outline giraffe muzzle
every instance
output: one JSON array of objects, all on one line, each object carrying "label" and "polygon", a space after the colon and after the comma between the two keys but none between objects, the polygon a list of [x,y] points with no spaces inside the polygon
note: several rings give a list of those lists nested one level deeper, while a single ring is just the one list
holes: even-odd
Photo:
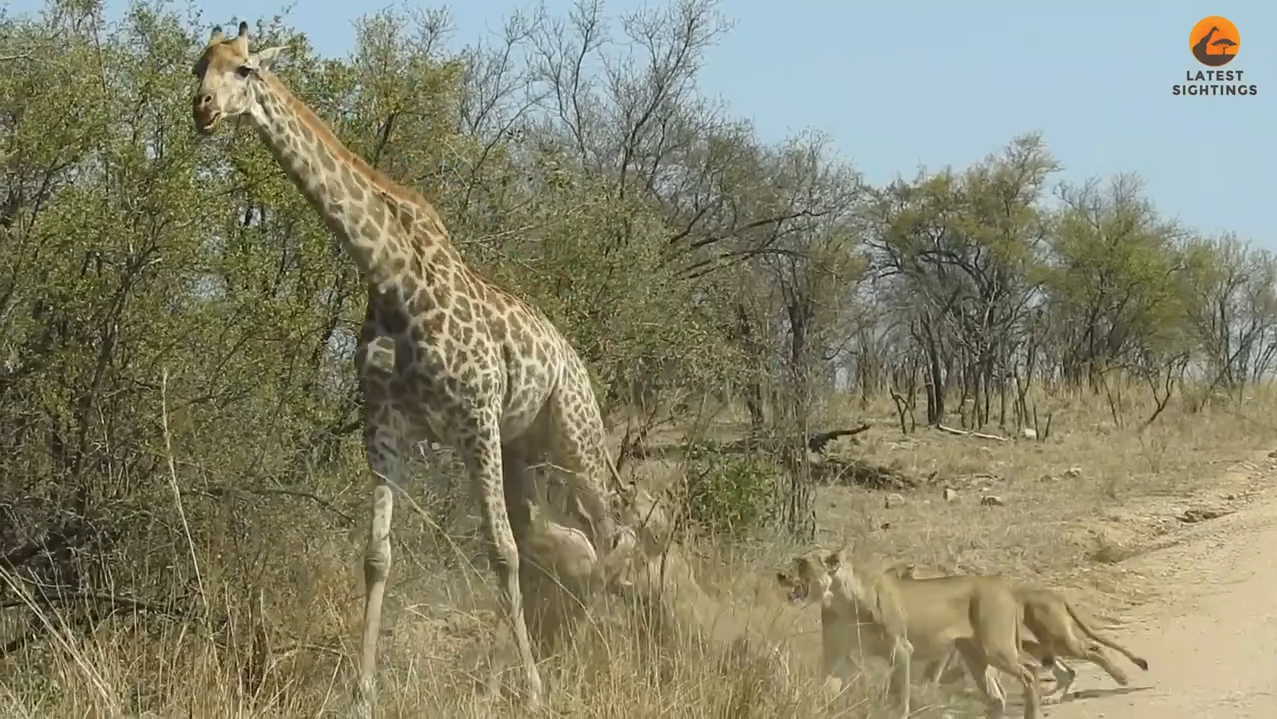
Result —
[{"label": "giraffe muzzle", "polygon": [[222,116],[221,112],[213,108],[210,95],[194,98],[193,119],[197,131],[204,136],[212,134]]},{"label": "giraffe muzzle", "polygon": [[197,118],[195,122],[196,130],[202,135],[212,135],[221,117],[220,114],[216,114],[206,121]]}]

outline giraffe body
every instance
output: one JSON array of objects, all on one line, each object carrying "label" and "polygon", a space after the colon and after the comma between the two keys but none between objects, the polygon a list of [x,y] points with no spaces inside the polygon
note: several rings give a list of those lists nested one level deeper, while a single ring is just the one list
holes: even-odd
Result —
[{"label": "giraffe body", "polygon": [[364,395],[366,454],[374,482],[370,525],[365,556],[365,609],[358,688],[363,711],[371,711],[383,595],[391,563],[390,533],[394,487],[408,484],[411,449],[424,439],[454,447],[463,460],[481,515],[503,610],[510,621],[524,670],[529,705],[539,704],[542,692],[524,616],[517,537],[528,525],[527,503],[537,496],[531,465],[549,459],[601,557],[617,533],[613,517],[615,494],[605,485],[612,472],[601,416],[584,363],[566,339],[542,313],[474,272],[460,257],[435,209],[418,193],[398,185],[344,147],[327,126],[267,70],[280,48],[248,53],[247,23],[241,23],[237,37],[228,39],[216,28],[193,71],[201,84],[192,106],[197,131],[209,135],[224,118],[243,116],[251,122],[271,153],[351,254],[368,285],[368,302],[355,359]]}]

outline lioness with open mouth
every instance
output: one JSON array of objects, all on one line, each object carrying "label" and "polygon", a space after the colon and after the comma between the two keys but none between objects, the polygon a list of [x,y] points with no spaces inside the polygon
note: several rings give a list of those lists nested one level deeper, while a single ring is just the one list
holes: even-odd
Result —
[{"label": "lioness with open mouth", "polygon": [[1037,719],[1040,706],[1035,675],[1019,663],[1022,611],[1007,580],[996,577],[943,577],[928,579],[907,579],[889,572],[854,566],[847,548],[832,553],[820,550],[792,558],[787,571],[778,572],[777,580],[789,593],[789,600],[806,605],[820,602],[823,667],[829,680],[846,679],[854,650],[887,659],[891,665],[890,693],[898,703],[902,718],[909,715],[910,691],[909,670],[913,657],[928,663],[943,660],[956,650],[986,697],[989,717],[1003,717],[1007,701],[997,680],[986,681],[986,668],[993,666],[1018,679],[1024,690],[1024,719]]}]

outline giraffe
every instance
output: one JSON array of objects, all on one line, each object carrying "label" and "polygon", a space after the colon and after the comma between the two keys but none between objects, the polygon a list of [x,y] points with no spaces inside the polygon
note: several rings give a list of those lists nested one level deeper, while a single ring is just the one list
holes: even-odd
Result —
[{"label": "giraffe", "polygon": [[407,483],[410,449],[424,439],[454,447],[464,462],[472,494],[479,505],[501,607],[512,628],[524,674],[526,706],[542,703],[542,681],[534,661],[520,589],[518,532],[528,524],[533,462],[548,454],[601,558],[621,541],[616,471],[605,444],[605,430],[585,365],[573,347],[540,311],[480,276],[461,259],[434,207],[417,192],[394,182],[344,146],[331,130],[269,70],[284,49],[272,46],[250,54],[247,22],[240,22],[235,38],[215,27],[192,70],[200,83],[193,100],[193,122],[200,135],[211,135],[225,119],[244,118],[356,263],[367,286],[367,306],[355,358],[364,397],[364,442],[372,483],[371,513],[364,560],[365,601],[356,699],[360,713],[370,713],[375,702],[376,654],[383,598],[391,564],[392,489]]}]

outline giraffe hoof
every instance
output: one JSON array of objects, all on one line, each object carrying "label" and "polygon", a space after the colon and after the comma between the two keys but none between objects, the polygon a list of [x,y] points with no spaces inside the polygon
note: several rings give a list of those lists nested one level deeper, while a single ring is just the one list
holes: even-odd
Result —
[{"label": "giraffe hoof", "polygon": [[376,703],[376,688],[373,680],[363,679],[356,684],[348,714],[351,719],[371,719],[373,714],[373,708]]},{"label": "giraffe hoof", "polygon": [[355,699],[352,703],[349,711],[347,715],[350,719],[372,719],[373,712],[371,703],[361,697]]}]

